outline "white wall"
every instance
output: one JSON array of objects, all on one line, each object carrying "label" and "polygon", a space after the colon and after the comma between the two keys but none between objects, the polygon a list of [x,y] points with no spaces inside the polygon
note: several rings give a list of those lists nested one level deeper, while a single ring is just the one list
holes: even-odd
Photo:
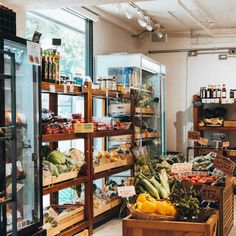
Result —
[{"label": "white wall", "polygon": [[[225,84],[232,88],[236,88],[236,58],[231,58],[225,61],[218,61],[218,55],[213,54],[209,55],[200,55],[196,57],[188,57],[186,52],[179,52],[177,53],[151,54],[149,56],[159,61],[167,66],[167,73],[166,80],[167,84],[166,97],[166,115],[167,137],[167,150],[172,151],[178,150],[179,151],[186,152],[187,140],[187,131],[192,128],[192,95],[198,92],[200,87],[210,84]],[[142,42],[141,47],[144,54],[151,50],[178,49],[188,48],[215,47],[225,46],[223,47],[236,47],[236,42],[235,38],[204,38],[200,39],[180,38],[170,38],[167,43],[153,43],[148,39]]]},{"label": "white wall", "polygon": [[126,32],[118,27],[102,19],[98,22],[94,24],[94,55],[100,55],[113,53],[122,52],[127,52],[131,53],[133,52],[137,52],[137,44],[136,39],[133,39],[130,34]]}]

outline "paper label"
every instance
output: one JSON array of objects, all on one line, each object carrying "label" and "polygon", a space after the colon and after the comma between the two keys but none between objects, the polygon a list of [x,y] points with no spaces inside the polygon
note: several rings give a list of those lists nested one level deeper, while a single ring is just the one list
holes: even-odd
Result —
[{"label": "paper label", "polygon": [[126,198],[131,197],[135,195],[136,195],[135,187],[133,186],[124,186],[122,187],[117,187],[118,193],[119,196],[123,198]]},{"label": "paper label", "polygon": [[200,137],[198,141],[199,144],[202,145],[207,146],[208,144],[208,140],[209,139],[205,138]]},{"label": "paper label", "polygon": [[228,140],[227,142],[223,142],[222,144],[223,148],[224,146],[225,148],[230,146],[230,142]]},{"label": "paper label", "polygon": [[55,87],[55,85],[50,84],[49,86],[49,90],[51,93],[55,93],[56,92]]},{"label": "paper label", "polygon": [[67,86],[68,85],[64,84],[64,93],[67,93]]},{"label": "paper label", "polygon": [[47,210],[47,212],[48,214],[55,219],[59,218],[58,217],[58,215],[56,211],[51,207]]},{"label": "paper label", "polygon": [[218,201],[220,197],[220,188],[216,186],[208,185],[203,185],[201,189],[201,196],[203,200],[210,201]]},{"label": "paper label", "polygon": [[74,91],[74,86],[72,85],[70,85],[70,93],[73,93]]},{"label": "paper label", "polygon": [[175,163],[172,165],[171,172],[174,173],[182,174],[183,173],[188,173],[192,171],[193,163],[189,163],[185,162],[187,163]]},{"label": "paper label", "polygon": [[232,176],[235,168],[236,166],[236,164],[232,161],[230,159],[226,158],[223,156],[219,154],[217,154],[217,155],[214,162],[214,167],[220,170],[225,174],[229,176]]},{"label": "paper label", "polygon": [[41,65],[41,59],[40,48],[40,44],[34,42],[28,41],[27,42],[27,52],[28,62],[31,64],[37,65]]},{"label": "paper label", "polygon": [[198,141],[198,140],[200,137],[200,132],[198,131],[189,131],[188,134],[188,140],[191,140]]}]

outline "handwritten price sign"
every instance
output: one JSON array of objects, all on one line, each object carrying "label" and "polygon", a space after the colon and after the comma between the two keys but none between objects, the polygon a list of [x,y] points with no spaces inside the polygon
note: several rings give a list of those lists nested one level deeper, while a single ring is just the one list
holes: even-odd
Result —
[{"label": "handwritten price sign", "polygon": [[118,195],[123,198],[128,198],[134,196],[136,194],[134,186],[122,186],[124,187],[119,187],[117,188],[118,192]]},{"label": "handwritten price sign", "polygon": [[180,174],[184,173],[188,173],[192,171],[193,163],[174,163],[172,166],[171,171],[172,173],[176,173]]},{"label": "handwritten price sign", "polygon": [[235,168],[236,166],[236,164],[232,161],[230,159],[226,158],[223,156],[219,154],[217,154],[217,158],[216,156],[214,163],[214,167],[220,170],[225,174],[229,176],[232,176]]},{"label": "handwritten price sign", "polygon": [[203,185],[201,189],[201,196],[203,200],[210,201],[218,201],[220,196],[220,188],[216,186],[208,185]]},{"label": "handwritten price sign", "polygon": [[198,141],[198,140],[200,137],[200,132],[198,131],[189,131],[188,134],[188,140],[193,141]]},{"label": "handwritten price sign", "polygon": [[207,146],[208,144],[208,140],[209,139],[205,138],[200,137],[198,140],[198,143],[201,145]]}]

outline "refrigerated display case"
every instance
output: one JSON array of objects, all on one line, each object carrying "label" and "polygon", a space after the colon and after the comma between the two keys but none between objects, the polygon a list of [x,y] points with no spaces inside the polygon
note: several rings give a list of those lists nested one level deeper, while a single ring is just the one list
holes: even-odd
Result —
[{"label": "refrigerated display case", "polygon": [[119,89],[126,93],[133,93],[135,101],[135,133],[136,145],[141,146],[147,146],[151,157],[153,158],[165,154],[166,150],[165,118],[165,76],[166,70],[165,66],[146,56],[141,54],[113,54],[109,55],[96,56],[95,71],[97,78],[101,78],[104,76],[111,76],[115,79],[118,90]]},{"label": "refrigerated display case", "polygon": [[5,37],[0,39],[0,48],[1,52],[0,65],[0,142],[1,146],[0,167],[1,182],[0,187],[0,198],[9,201],[0,203],[0,217],[1,221],[0,230],[0,235],[38,235],[43,235],[39,229],[42,224],[41,179],[41,162],[39,158],[39,144],[40,140],[39,123],[39,80],[40,68],[32,65],[28,63],[27,54],[26,39]]}]

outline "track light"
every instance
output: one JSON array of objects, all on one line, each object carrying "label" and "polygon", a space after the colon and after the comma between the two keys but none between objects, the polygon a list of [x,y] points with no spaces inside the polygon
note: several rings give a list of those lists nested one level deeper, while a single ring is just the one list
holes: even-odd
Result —
[{"label": "track light", "polygon": [[149,23],[146,27],[147,30],[151,32],[153,29],[152,25],[150,24]]},{"label": "track light", "polygon": [[158,39],[159,37],[160,39],[164,37],[163,36],[162,32],[157,32]]},{"label": "track light", "polygon": [[134,18],[133,17],[133,13],[132,15],[131,10],[130,4],[126,9],[125,13],[127,18],[130,19]]}]

